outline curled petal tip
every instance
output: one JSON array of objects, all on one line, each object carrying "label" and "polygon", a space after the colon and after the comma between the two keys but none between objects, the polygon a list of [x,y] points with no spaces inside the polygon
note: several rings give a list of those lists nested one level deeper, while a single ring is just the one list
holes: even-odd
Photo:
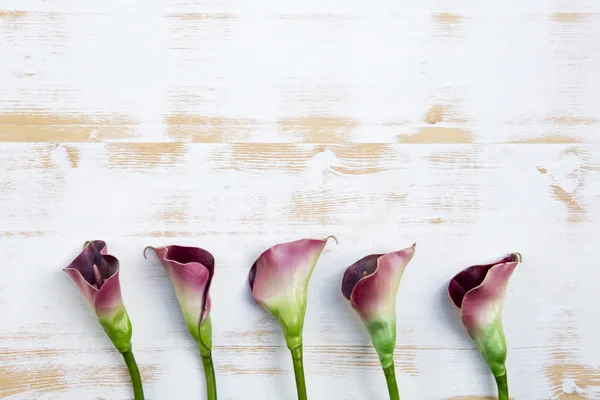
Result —
[{"label": "curled petal tip", "polygon": [[517,252],[514,252],[516,253],[512,253],[517,257],[519,263],[522,263],[523,262],[523,258],[521,253]]},{"label": "curled petal tip", "polygon": [[335,241],[336,245],[339,245],[339,241],[338,240],[334,235],[331,235],[325,238],[326,243],[329,239],[333,239]]},{"label": "curled petal tip", "polygon": [[154,250],[154,247],[152,246],[148,246],[144,248],[143,253],[144,258],[147,259],[146,251],[150,248],[150,249]]}]

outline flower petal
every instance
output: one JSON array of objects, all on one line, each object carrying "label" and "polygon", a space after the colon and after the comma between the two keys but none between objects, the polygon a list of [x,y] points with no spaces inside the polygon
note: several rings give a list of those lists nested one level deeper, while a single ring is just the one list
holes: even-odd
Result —
[{"label": "flower petal", "polygon": [[300,342],[306,309],[306,302],[308,283],[314,268],[329,238],[323,240],[305,239],[279,244],[265,251],[252,266],[249,276],[249,283],[255,301],[272,314],[280,321],[289,347],[292,348]]},{"label": "flower petal", "polygon": [[342,292],[360,316],[368,331],[378,355],[383,368],[387,368],[393,365],[393,359],[396,342],[396,315],[395,308],[397,292],[402,275],[405,268],[414,256],[416,244],[410,247],[399,251],[382,255],[369,255],[353,264],[346,270],[342,282]]},{"label": "flower petal", "polygon": [[131,339],[132,331],[131,324],[122,299],[119,278],[119,262],[117,258],[107,254],[106,242],[99,240],[86,242],[84,249],[70,265],[64,269],[77,285],[96,315],[100,323],[115,346],[121,352],[127,351],[131,346]]},{"label": "flower petal", "polygon": [[117,272],[108,279],[104,283],[98,291],[95,299],[94,306],[100,323],[115,346],[120,352],[124,352],[130,349],[131,345],[132,329],[130,320],[125,308],[121,293],[119,277],[119,269]]},{"label": "flower petal", "polygon": [[516,261],[520,258],[517,253],[513,253],[506,256],[500,260],[493,263],[488,264],[471,266],[465,269],[455,276],[449,283],[448,292],[451,300],[456,307],[461,308],[464,297],[468,291],[480,285],[484,280],[489,270],[494,266],[501,263]]},{"label": "flower petal", "polygon": [[[202,314],[202,322],[209,321],[208,317],[211,305],[210,297],[208,293],[214,272],[215,261],[213,256],[207,251],[196,247],[192,247],[171,245],[162,247],[153,248],[168,274],[173,285],[189,331],[196,340],[200,340],[200,323]],[[206,303],[204,300],[206,294]]]},{"label": "flower petal", "polygon": [[377,270],[378,260],[384,254],[374,254],[365,257],[353,264],[345,271],[342,282],[342,293],[350,302],[352,292],[357,283],[363,278],[371,275]]},{"label": "flower petal", "polygon": [[462,321],[469,334],[473,338],[494,376],[500,377],[506,374],[505,362],[507,355],[506,341],[502,325],[502,313],[503,303],[509,279],[520,260],[520,256],[516,254],[502,260],[516,260],[499,263],[489,268],[485,277],[481,283],[464,294],[461,304],[461,313]]},{"label": "flower petal", "polygon": [[368,273],[372,268],[373,256],[369,256],[353,265],[349,268],[352,279],[348,278],[350,284],[356,277],[356,265],[365,266],[364,272],[368,274],[357,281],[351,292],[350,299],[352,306],[359,314],[364,321],[369,321],[380,318],[395,319],[395,310],[396,296],[400,281],[405,268],[412,259],[415,252],[415,245],[408,248],[381,256],[377,260],[377,266],[374,272]]},{"label": "flower petal", "polygon": [[118,272],[119,265],[118,261],[115,257],[107,255],[107,247],[105,242],[101,240],[87,241],[84,248],[81,252],[64,270],[74,281],[89,304],[94,309],[94,302],[98,289],[97,280],[94,274],[94,265],[101,274],[104,281],[108,279]]},{"label": "flower petal", "polygon": [[64,270],[71,278],[75,283],[86,300],[91,309],[95,312],[94,303],[95,299],[98,289],[90,285],[88,281],[84,278],[79,270],[72,268],[65,268]]},{"label": "flower petal", "polygon": [[460,311],[462,321],[469,334],[475,342],[488,366],[496,378],[505,376],[506,372],[505,364],[507,353],[506,341],[502,325],[502,313],[503,303],[509,279],[521,259],[521,255],[517,253],[512,253],[495,263],[468,267],[455,276],[450,282],[448,288],[449,297],[452,302]]},{"label": "flower petal", "polygon": [[481,332],[486,331],[492,324],[496,323],[501,317],[503,302],[509,279],[518,264],[518,261],[511,261],[498,264],[490,268],[483,281],[480,285],[472,289],[466,293],[462,301],[461,314],[463,323],[472,337],[476,338]]},{"label": "flower petal", "polygon": [[[99,318],[109,318],[118,312],[124,307],[121,292],[119,276],[119,269],[117,269],[116,273],[107,280],[104,283],[97,291],[94,302],[94,308],[96,313]],[[109,258],[113,256],[105,256]]]},{"label": "flower petal", "polygon": [[298,292],[298,288],[302,294],[318,259],[328,240],[303,239],[295,241],[276,245],[264,252],[256,261],[252,267],[250,278],[250,284],[254,298],[258,303],[268,305],[271,299],[276,299],[280,296]]}]

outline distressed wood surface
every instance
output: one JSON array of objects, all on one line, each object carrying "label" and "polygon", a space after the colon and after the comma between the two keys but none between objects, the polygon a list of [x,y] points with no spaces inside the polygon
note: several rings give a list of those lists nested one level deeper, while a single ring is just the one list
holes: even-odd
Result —
[{"label": "distressed wood surface", "polygon": [[291,239],[336,235],[341,242],[326,249],[311,279],[304,340],[308,390],[310,399],[386,400],[384,377],[367,335],[339,289],[344,268],[366,254],[396,250],[418,241],[417,255],[405,273],[398,296],[398,340],[396,362],[402,399],[484,400],[495,393],[494,382],[445,297],[446,282],[462,268],[513,251],[522,252],[525,261],[511,279],[504,312],[510,386],[514,399],[600,399],[599,291],[600,173],[600,5],[596,0],[474,2],[451,0],[349,2],[340,0],[294,2],[223,0],[106,1],[0,0],[0,398],[14,400],[114,400],[132,398],[126,368],[63,269],[88,239],[104,239],[121,262],[124,299],[135,328],[133,342],[149,400],[204,398],[203,368],[164,270],[155,258],[143,259],[142,250],[147,245],[187,244],[204,247],[216,255],[217,268],[212,290],[215,362],[220,399],[275,400],[295,398],[292,364],[277,324],[251,301],[246,276],[255,258],[268,246]]}]

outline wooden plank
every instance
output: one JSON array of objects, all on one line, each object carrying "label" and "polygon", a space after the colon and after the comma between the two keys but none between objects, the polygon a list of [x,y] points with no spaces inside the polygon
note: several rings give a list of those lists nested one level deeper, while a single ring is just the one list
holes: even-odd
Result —
[{"label": "wooden plank", "polygon": [[429,0],[407,4],[383,0],[365,4],[341,0],[289,2],[228,0],[213,2],[187,0],[74,2],[54,0],[4,1],[0,6],[0,251],[0,398],[9,400],[52,399],[121,399],[131,397],[127,371],[72,283],[60,270],[76,255],[84,240],[103,238],[122,263],[123,295],[134,326],[134,345],[149,399],[197,399],[204,394],[202,368],[166,274],[155,258],[143,259],[142,250],[147,245],[183,244],[203,246],[216,256],[217,266],[213,289],[214,355],[220,398],[257,400],[295,398],[292,366],[277,323],[252,301],[247,282],[248,269],[261,252],[276,242],[335,234],[340,245],[328,244],[311,279],[304,339],[309,399],[386,399],[384,378],[366,332],[339,290],[343,269],[366,254],[390,251],[418,242],[417,255],[406,271],[397,299],[398,333],[396,364],[403,399],[481,400],[494,398],[494,381],[446,299],[445,284],[460,269],[510,251],[521,251],[525,261],[512,277],[503,312],[509,347],[508,367],[512,398],[544,400],[600,399],[600,353],[596,337],[600,309],[596,244],[600,213],[600,4],[594,0],[508,1],[478,7],[464,0]]},{"label": "wooden plank", "polygon": [[467,8],[460,1],[412,5],[409,13],[402,4],[376,3],[370,11],[336,2],[326,7],[313,0],[299,6],[274,5],[250,10],[237,1],[215,5],[180,2],[165,8],[156,3],[143,10],[133,8],[134,1],[118,7],[112,2],[97,6],[31,3],[27,6],[9,1],[0,19],[0,33],[5,39],[0,48],[5,55],[0,90],[0,140],[7,141],[176,141],[214,143],[247,141],[329,143],[367,142],[396,143],[598,143],[600,80],[593,72],[600,59],[600,11],[589,2],[548,6],[538,0],[525,8],[500,5],[485,11]]},{"label": "wooden plank", "polygon": [[[190,380],[180,398],[193,398],[201,390],[199,364],[165,273],[155,259],[143,260],[141,251],[145,246],[175,243],[200,245],[215,253],[218,265],[213,291],[216,359],[225,397],[240,397],[239,383],[244,382],[261,397],[279,398],[293,392],[289,360],[277,324],[250,300],[246,279],[249,267],[262,250],[275,243],[307,236],[337,235],[341,244],[328,247],[311,282],[305,337],[308,373],[315,393],[364,393],[365,379],[374,398],[386,398],[377,361],[363,327],[338,290],[343,269],[365,254],[395,249],[418,241],[418,256],[407,271],[398,299],[398,369],[406,396],[415,398],[426,388],[431,398],[451,398],[473,393],[483,395],[494,393],[479,356],[457,322],[443,292],[444,283],[460,268],[509,251],[522,251],[526,262],[512,280],[504,317],[511,348],[509,366],[514,394],[539,400],[564,392],[596,393],[598,375],[595,347],[586,342],[587,333],[596,328],[589,316],[597,312],[595,284],[598,277],[590,251],[597,227],[600,162],[597,145],[382,145],[230,144],[96,143],[42,144],[14,143],[0,145],[0,162],[5,168],[1,201],[5,266],[0,269],[0,309],[6,320],[0,330],[0,352],[6,360],[5,374],[12,382],[4,392],[17,399],[57,392],[69,397],[90,396],[102,379],[103,397],[127,396],[127,380],[119,360],[70,281],[59,270],[77,253],[81,240],[102,237],[123,263],[124,296],[136,330],[135,345],[157,399],[183,378],[174,378],[173,367]],[[89,353],[102,350],[106,377],[89,380],[82,379],[82,364],[97,362]],[[185,357],[186,371],[172,366],[176,357]],[[456,375],[476,378],[456,381]],[[552,252],[542,250],[552,242]]]}]

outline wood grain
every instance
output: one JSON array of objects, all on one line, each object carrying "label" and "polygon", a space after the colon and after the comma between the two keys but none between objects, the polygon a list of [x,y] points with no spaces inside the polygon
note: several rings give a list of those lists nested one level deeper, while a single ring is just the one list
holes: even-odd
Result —
[{"label": "wood grain", "polygon": [[600,222],[600,5],[595,1],[505,1],[478,7],[460,0],[403,3],[327,1],[279,2],[260,0],[250,7],[242,1],[82,2],[6,0],[0,3],[0,245],[0,398],[11,400],[114,400],[131,397],[126,367],[62,270],[86,240],[102,238],[121,262],[123,294],[134,328],[133,346],[146,384],[147,399],[198,399],[204,392],[201,363],[164,270],[155,258],[143,259],[142,250],[147,245],[184,244],[202,246],[215,254],[217,266],[213,289],[214,356],[220,398],[254,400],[295,398],[292,365],[277,323],[250,299],[246,276],[257,255],[273,244],[298,238],[336,235],[340,244],[327,246],[311,279],[304,339],[309,399],[387,399],[385,381],[369,338],[339,288],[344,269],[365,254],[390,251],[418,242],[417,255],[405,273],[397,299],[398,341],[395,357],[402,399],[485,400],[496,394],[493,379],[446,298],[445,284],[461,268],[513,251],[522,252],[525,261],[511,279],[504,310],[511,397],[530,400],[600,399],[600,350],[597,339],[600,306],[597,238]]}]

